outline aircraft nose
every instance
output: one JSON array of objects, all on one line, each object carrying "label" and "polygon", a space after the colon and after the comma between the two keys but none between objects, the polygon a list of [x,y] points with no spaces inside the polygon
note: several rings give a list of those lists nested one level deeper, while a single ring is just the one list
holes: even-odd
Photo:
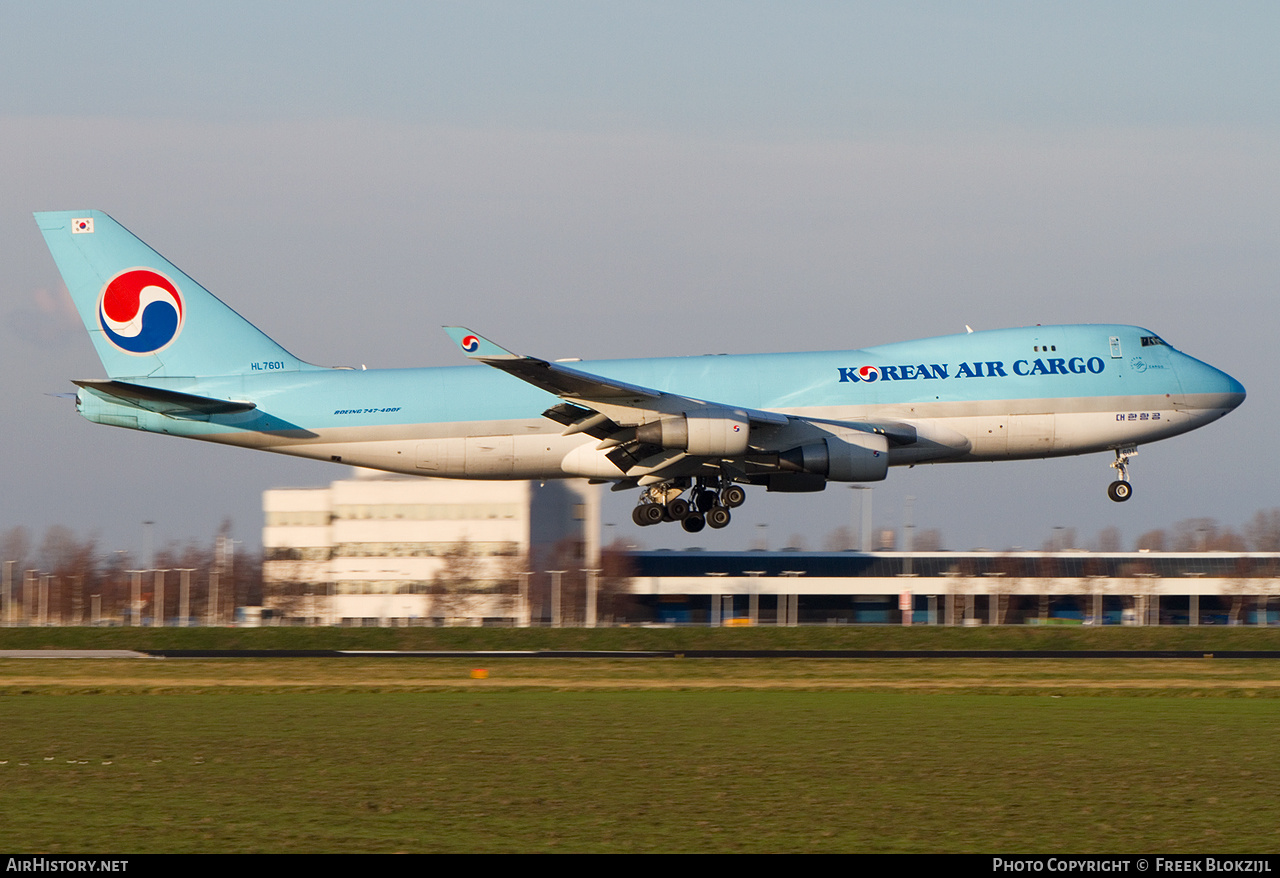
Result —
[{"label": "aircraft nose", "polygon": [[1184,394],[1196,401],[1195,407],[1203,409],[1215,409],[1224,414],[1238,407],[1246,398],[1246,390],[1240,382],[1227,373],[1201,361],[1188,357],[1188,361],[1179,368],[1178,375]]},{"label": "aircraft nose", "polygon": [[1224,372],[1219,372],[1227,384],[1227,393],[1229,405],[1231,409],[1238,407],[1244,400],[1246,396],[1246,391],[1242,384],[1237,380]]},{"label": "aircraft nose", "polygon": [[1244,401],[1246,394],[1245,389],[1241,383],[1229,374],[1210,366],[1206,367],[1212,372],[1211,383],[1215,386],[1213,391],[1217,397],[1218,404],[1229,411],[1235,409]]}]

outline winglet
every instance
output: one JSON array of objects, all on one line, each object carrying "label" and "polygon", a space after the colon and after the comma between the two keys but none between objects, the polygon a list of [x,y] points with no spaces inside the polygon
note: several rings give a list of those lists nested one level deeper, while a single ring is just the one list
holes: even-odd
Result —
[{"label": "winglet", "polygon": [[445,326],[444,330],[469,358],[481,360],[510,359],[520,359],[522,358],[464,327],[453,327]]}]

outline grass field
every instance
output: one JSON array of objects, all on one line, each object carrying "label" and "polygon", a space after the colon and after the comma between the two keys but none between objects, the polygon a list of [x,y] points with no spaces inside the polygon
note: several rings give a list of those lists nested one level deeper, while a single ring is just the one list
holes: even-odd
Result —
[{"label": "grass field", "polygon": [[[11,851],[78,852],[669,852],[1270,852],[1280,846],[1279,660],[611,660],[459,659],[83,660],[0,660],[0,844]],[[488,680],[470,678],[477,663],[489,670]]]}]

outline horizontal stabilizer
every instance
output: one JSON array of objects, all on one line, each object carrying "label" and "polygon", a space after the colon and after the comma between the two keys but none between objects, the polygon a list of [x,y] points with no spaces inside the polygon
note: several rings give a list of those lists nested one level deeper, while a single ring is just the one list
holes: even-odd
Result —
[{"label": "horizontal stabilizer", "polygon": [[199,415],[204,416],[233,414],[256,409],[256,403],[206,397],[108,379],[73,380],[78,386],[112,397],[123,403],[164,415]]}]

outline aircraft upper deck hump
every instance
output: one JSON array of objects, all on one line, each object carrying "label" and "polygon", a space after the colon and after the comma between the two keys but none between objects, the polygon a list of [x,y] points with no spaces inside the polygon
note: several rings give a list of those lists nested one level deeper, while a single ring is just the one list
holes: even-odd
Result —
[{"label": "aircraft upper deck hump", "polygon": [[97,210],[38,212],[34,216],[109,377],[115,378],[172,377],[230,375],[272,371],[284,372],[320,368],[300,361],[109,216]]}]

